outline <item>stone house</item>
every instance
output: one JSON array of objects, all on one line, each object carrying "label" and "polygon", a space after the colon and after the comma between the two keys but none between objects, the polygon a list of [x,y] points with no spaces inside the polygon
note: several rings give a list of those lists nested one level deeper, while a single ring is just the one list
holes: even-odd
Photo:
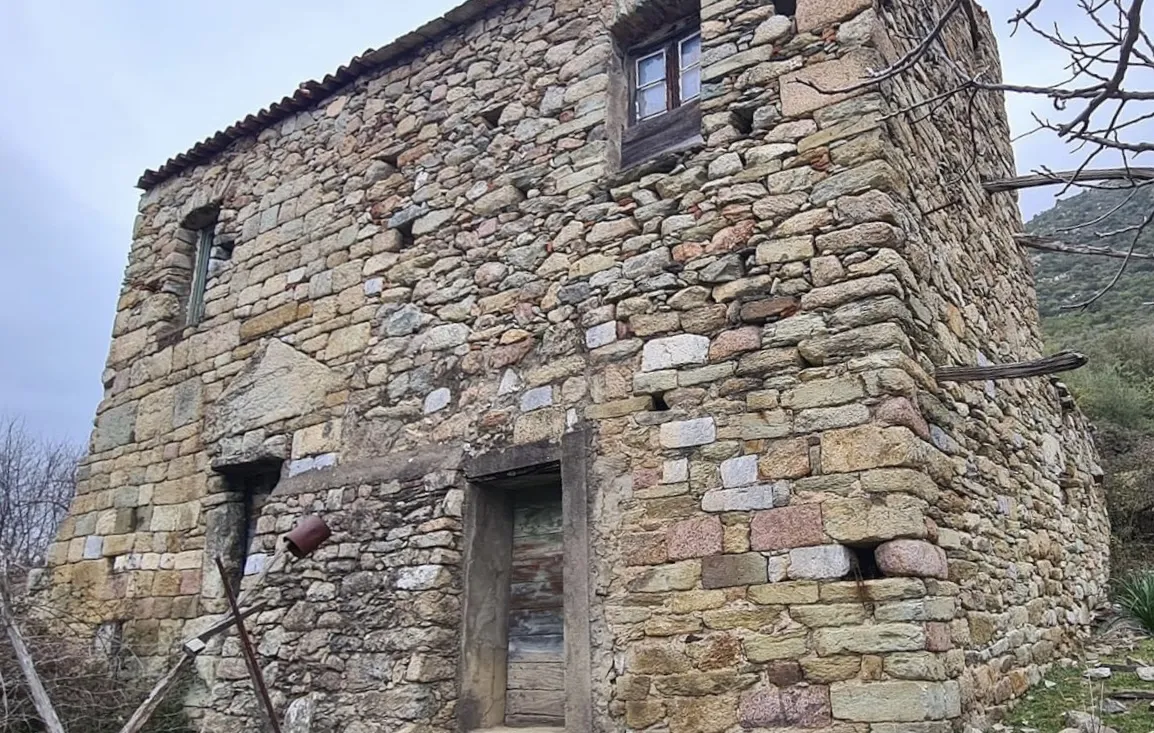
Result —
[{"label": "stone house", "polygon": [[[281,536],[305,515],[321,515],[335,534],[316,554],[267,574],[266,610],[249,620],[274,700],[298,731],[441,733],[513,726],[690,733],[809,729],[855,733],[943,733],[994,719],[1084,632],[1105,592],[1108,527],[1089,428],[1049,379],[960,384],[935,380],[936,367],[1032,359],[1041,346],[1030,268],[1011,238],[1021,225],[1013,194],[986,194],[980,183],[1015,171],[1002,101],[991,94],[914,117],[890,113],[947,90],[949,77],[916,72],[874,89],[828,93],[895,59],[925,21],[923,5],[897,0],[469,0],[446,16],[340,69],[147,173],[92,439],[75,502],[52,551],[47,586],[65,604],[80,593],[104,633],[119,632],[159,670],[181,638],[224,609],[216,556],[251,584]],[[202,654],[186,703],[207,731],[255,730],[260,718],[235,637]],[[998,67],[989,21],[980,16],[976,45],[965,22],[950,23],[943,41],[978,65]]]}]

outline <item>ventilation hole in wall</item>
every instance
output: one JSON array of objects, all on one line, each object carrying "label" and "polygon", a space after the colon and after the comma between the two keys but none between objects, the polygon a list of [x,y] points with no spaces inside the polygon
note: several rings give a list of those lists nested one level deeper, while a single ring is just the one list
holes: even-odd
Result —
[{"label": "ventilation hole in wall", "polygon": [[224,261],[231,261],[235,248],[235,241],[221,240],[216,243],[214,249],[214,257]]},{"label": "ventilation hole in wall", "polygon": [[377,156],[377,160],[385,163],[395,169],[399,169],[399,157],[397,153],[388,153]]},{"label": "ventilation hole in wall", "polygon": [[796,0],[774,0],[774,9],[777,14],[792,16],[796,14],[796,8],[797,4]]},{"label": "ventilation hole in wall", "polygon": [[846,579],[853,580],[870,580],[884,578],[883,574],[878,566],[875,556],[876,544],[866,546],[852,546],[848,549],[852,551],[851,570]]},{"label": "ventilation hole in wall", "polygon": [[741,135],[748,135],[752,132],[754,120],[754,110],[750,108],[737,108],[730,111],[730,123]]},{"label": "ventilation hole in wall", "polygon": [[398,225],[394,228],[401,236],[400,248],[404,249],[413,245],[414,241],[413,227],[416,220],[414,219]]},{"label": "ventilation hole in wall", "polygon": [[671,410],[670,408],[663,393],[653,394],[653,411],[663,412]]},{"label": "ventilation hole in wall", "polygon": [[498,127],[501,116],[507,105],[502,104],[484,111],[479,114],[489,129],[494,129]]}]

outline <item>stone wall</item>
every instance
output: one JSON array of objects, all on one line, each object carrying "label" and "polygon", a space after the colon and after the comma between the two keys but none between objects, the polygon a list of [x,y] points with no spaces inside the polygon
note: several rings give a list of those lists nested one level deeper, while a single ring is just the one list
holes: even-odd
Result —
[{"label": "stone wall", "polygon": [[[269,609],[254,622],[276,703],[318,731],[454,730],[466,466],[470,457],[588,430],[592,689],[595,728],[711,733],[748,728],[804,728],[876,733],[949,731],[962,716],[979,723],[1038,678],[1039,670],[1085,631],[1106,579],[1106,523],[1087,426],[1047,380],[938,386],[934,366],[1032,358],[1041,347],[1030,272],[1010,238],[1020,225],[1013,197],[985,195],[979,180],[1013,170],[1001,99],[980,96],[972,110],[960,100],[919,121],[887,114],[940,91],[948,79],[915,75],[857,95],[820,94],[892,59],[916,20],[908,3],[879,12],[868,0],[800,0],[793,19],[756,0],[702,1],[702,144],[624,173],[613,166],[623,111],[616,31],[665,3],[526,0],[497,7],[332,96],[151,189],[143,195],[91,447],[76,500],[51,555],[53,590],[88,593],[157,666],[178,638],[222,606],[211,517],[238,498],[229,475],[283,460],[283,479],[262,511],[251,553],[262,553],[304,513],[321,513],[337,532],[317,556],[270,576]],[[234,638],[201,659],[189,705],[218,731],[242,730],[255,711]],[[202,324],[181,328],[194,219],[215,214],[217,247]],[[947,42],[983,63],[995,59],[987,21],[976,52],[964,22],[948,28]]]}]

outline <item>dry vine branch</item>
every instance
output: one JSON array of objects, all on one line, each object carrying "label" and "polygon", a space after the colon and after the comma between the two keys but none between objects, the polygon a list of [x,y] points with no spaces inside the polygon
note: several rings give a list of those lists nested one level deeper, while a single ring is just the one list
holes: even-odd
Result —
[{"label": "dry vine branch", "polygon": [[[1154,44],[1141,25],[1147,0],[1074,0],[1073,9],[1050,0],[1019,0],[1004,5],[987,3],[991,12],[1004,12],[1016,38],[1024,31],[1049,45],[1067,60],[1058,80],[1047,85],[1005,82],[985,55],[959,51],[957,34],[966,32],[978,47],[982,41],[974,0],[907,0],[918,9],[913,31],[892,33],[903,46],[887,66],[870,72],[861,80],[834,87],[807,81],[796,82],[826,94],[845,94],[875,88],[886,92],[889,83],[905,76],[941,78],[941,91],[904,103],[881,118],[883,123],[899,115],[909,115],[914,123],[949,108],[947,113],[964,117],[972,132],[977,130],[972,108],[978,95],[993,93],[1048,100],[1052,109],[1049,115],[1035,114],[1036,127],[1021,137],[1048,134],[1081,160],[1075,169],[1056,172],[1043,167],[1032,174],[983,182],[989,194],[1060,185],[1060,196],[1073,189],[1136,187],[1154,183],[1154,168],[1141,165],[1154,151],[1150,130],[1154,123]],[[1120,257],[1122,264],[1107,288],[1071,308],[1084,308],[1100,299],[1118,283],[1131,260],[1151,258],[1139,250],[1141,236],[1151,222],[1134,227],[1130,250],[1108,255],[1082,243],[1060,243],[1062,252]],[[949,188],[971,173],[978,156],[976,144],[971,144],[971,162],[951,161],[942,171],[962,171],[958,175],[943,173],[942,186]],[[1066,231],[1086,230],[1090,223],[1067,227]],[[890,13],[884,3],[880,11],[884,19]],[[1109,215],[1098,217],[1094,225],[1106,220]]]}]

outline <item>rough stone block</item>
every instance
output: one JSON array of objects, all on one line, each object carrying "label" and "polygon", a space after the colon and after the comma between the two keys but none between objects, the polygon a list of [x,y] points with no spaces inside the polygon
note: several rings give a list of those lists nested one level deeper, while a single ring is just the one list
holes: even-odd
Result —
[{"label": "rough stone block", "polygon": [[740,353],[758,349],[761,344],[761,330],[755,327],[747,327],[723,332],[714,339],[710,347],[708,356],[711,361],[722,361]]},{"label": "rough stone block", "polygon": [[750,486],[730,489],[717,489],[706,492],[701,501],[702,510],[708,512],[752,511],[762,509],[769,509],[786,504],[789,499],[789,484],[776,483],[774,484],[758,484]]},{"label": "rough stone block", "polygon": [[760,551],[785,549],[821,545],[828,541],[823,529],[821,508],[820,504],[800,504],[756,513],[750,523],[750,539],[752,549]]},{"label": "rough stone block", "polygon": [[847,547],[840,545],[823,545],[790,550],[790,560],[789,577],[793,579],[811,579],[815,580],[840,578],[846,576],[850,571],[852,563],[852,555]]},{"label": "rough stone block", "polygon": [[838,719],[860,722],[912,722],[953,718],[961,715],[960,694],[957,682],[894,681],[861,683],[856,681],[831,684],[830,693],[833,716]]},{"label": "rough stone block", "polygon": [[586,330],[585,338],[586,348],[593,349],[607,345],[617,340],[617,321],[609,321],[592,327]]},{"label": "rough stone block", "polygon": [[710,341],[708,337],[692,334],[682,334],[677,336],[655,339],[647,342],[643,348],[642,363],[643,371],[655,371],[675,368],[688,365],[707,363]]},{"label": "rough stone block", "polygon": [[761,324],[787,317],[797,311],[799,306],[799,300],[794,297],[783,296],[746,302],[741,307],[740,316],[743,322]]},{"label": "rough stone block", "polygon": [[756,483],[758,479],[758,457],[753,455],[744,455],[723,461],[720,466],[720,470],[723,487],[728,488],[742,487]]},{"label": "rough stone block", "polygon": [[758,465],[760,478],[768,480],[787,479],[795,479],[807,476],[811,472],[809,444],[806,438],[795,438],[786,440],[776,440],[768,443]]},{"label": "rough stone block", "polygon": [[814,633],[815,648],[821,656],[831,656],[845,653],[866,654],[882,654],[907,651],[921,651],[925,649],[925,633],[922,625],[892,623],[818,629]]},{"label": "rough stone block", "polygon": [[672,698],[668,701],[669,711],[669,729],[671,733],[722,733],[737,724],[737,701],[735,695],[717,695],[704,697],[684,697]]},{"label": "rough stone block", "polygon": [[822,436],[822,473],[842,473],[868,470],[877,468],[907,466],[916,467],[928,461],[929,446],[918,439],[916,435],[907,428],[901,427],[884,428],[876,425],[866,425],[827,432]]},{"label": "rough stone block", "polygon": [[758,264],[766,265],[808,260],[813,257],[815,253],[813,236],[800,236],[786,239],[775,240],[759,245],[756,251],[756,260]]},{"label": "rough stone block", "polygon": [[553,403],[553,389],[550,385],[531,389],[525,392],[522,396],[520,402],[520,408],[522,412],[527,412],[551,406]]},{"label": "rough stone block", "polygon": [[242,343],[276,331],[292,323],[298,319],[298,312],[299,304],[295,302],[290,302],[249,319],[241,324],[239,333]]},{"label": "rough stone block", "polygon": [[702,563],[698,560],[687,560],[648,569],[632,580],[628,585],[630,591],[641,593],[658,593],[676,590],[691,590],[695,588],[698,582],[702,577]]},{"label": "rough stone block", "polygon": [[744,728],[777,728],[781,727],[820,728],[831,724],[831,712],[828,688],[818,685],[785,687],[767,686],[750,691],[742,696],[739,708],[739,721]]},{"label": "rough stone block", "polygon": [[886,576],[904,576],[948,579],[947,556],[943,549],[927,542],[917,540],[897,539],[883,544],[876,548],[875,557],[879,568]]},{"label": "rough stone block", "polygon": [[797,346],[801,355],[809,364],[817,366],[844,362],[853,358],[881,351],[900,350],[908,354],[912,351],[908,337],[899,325],[894,323],[881,323],[852,329],[832,335],[818,336],[801,341]]},{"label": "rough stone block", "polygon": [[291,457],[295,459],[305,456],[339,451],[342,429],[342,419],[337,419],[298,430],[293,436]]},{"label": "rough stone block", "polygon": [[126,444],[132,441],[137,418],[137,403],[134,402],[116,407],[101,413],[97,419],[92,439],[93,451],[98,452],[103,452]]},{"label": "rough stone block", "polygon": [[873,6],[872,0],[798,0],[796,8],[796,20],[799,33],[822,28],[828,25],[848,19],[860,12]]},{"label": "rough stone block", "polygon": [[423,409],[425,414],[431,414],[447,408],[451,401],[451,391],[447,388],[438,388],[427,395],[424,402]]},{"label": "rough stone block", "polygon": [[633,389],[636,394],[660,394],[677,388],[679,384],[679,372],[672,370],[636,373],[633,378]]},{"label": "rough stone block", "polygon": [[609,419],[623,417],[638,412],[653,410],[653,398],[649,395],[599,404],[590,405],[585,412],[587,418],[593,420]]},{"label": "rough stone block", "polygon": [[788,605],[817,603],[819,599],[819,585],[814,582],[800,582],[792,582],[774,583],[750,587],[747,592],[749,598],[752,602],[764,605]]},{"label": "rough stone block", "polygon": [[660,430],[660,444],[666,448],[681,448],[705,445],[712,443],[716,440],[716,427],[713,417],[708,417],[662,424]]},{"label": "rough stone block", "polygon": [[743,648],[746,656],[751,662],[760,663],[781,660],[797,659],[807,653],[807,644],[806,633],[801,633],[762,635],[751,635],[746,637],[743,642]]},{"label": "rough stone block", "polygon": [[893,492],[906,493],[916,496],[931,503],[936,502],[940,493],[938,486],[932,478],[921,471],[910,469],[894,468],[896,469],[880,469],[863,472],[860,476],[861,487],[865,491],[871,493],[889,493]]},{"label": "rough stone block", "polygon": [[666,484],[682,483],[688,480],[688,459],[682,458],[663,462],[661,483]]},{"label": "rough stone block", "polygon": [[675,523],[668,531],[666,542],[669,559],[678,560],[721,554],[723,532],[720,517],[700,517]]},{"label": "rough stone block", "polygon": [[848,93],[826,93],[832,90],[850,86],[860,81],[864,77],[867,67],[867,57],[861,53],[854,53],[841,58],[808,66],[800,70],[783,75],[780,81],[783,116],[799,117],[848,98]]},{"label": "rough stone block", "polygon": [[765,556],[758,553],[746,553],[733,555],[716,555],[703,558],[701,568],[702,586],[708,589],[767,583],[767,562]]},{"label": "rough stone block", "polygon": [[923,501],[903,493],[886,495],[884,503],[867,499],[843,498],[830,499],[823,503],[823,521],[826,533],[836,541],[851,544],[879,543],[899,538],[924,538],[927,533]]},{"label": "rough stone block", "polygon": [[861,666],[861,657],[852,655],[831,657],[817,657],[803,658],[800,663],[804,677],[808,682],[823,684],[852,679],[858,676]]}]

